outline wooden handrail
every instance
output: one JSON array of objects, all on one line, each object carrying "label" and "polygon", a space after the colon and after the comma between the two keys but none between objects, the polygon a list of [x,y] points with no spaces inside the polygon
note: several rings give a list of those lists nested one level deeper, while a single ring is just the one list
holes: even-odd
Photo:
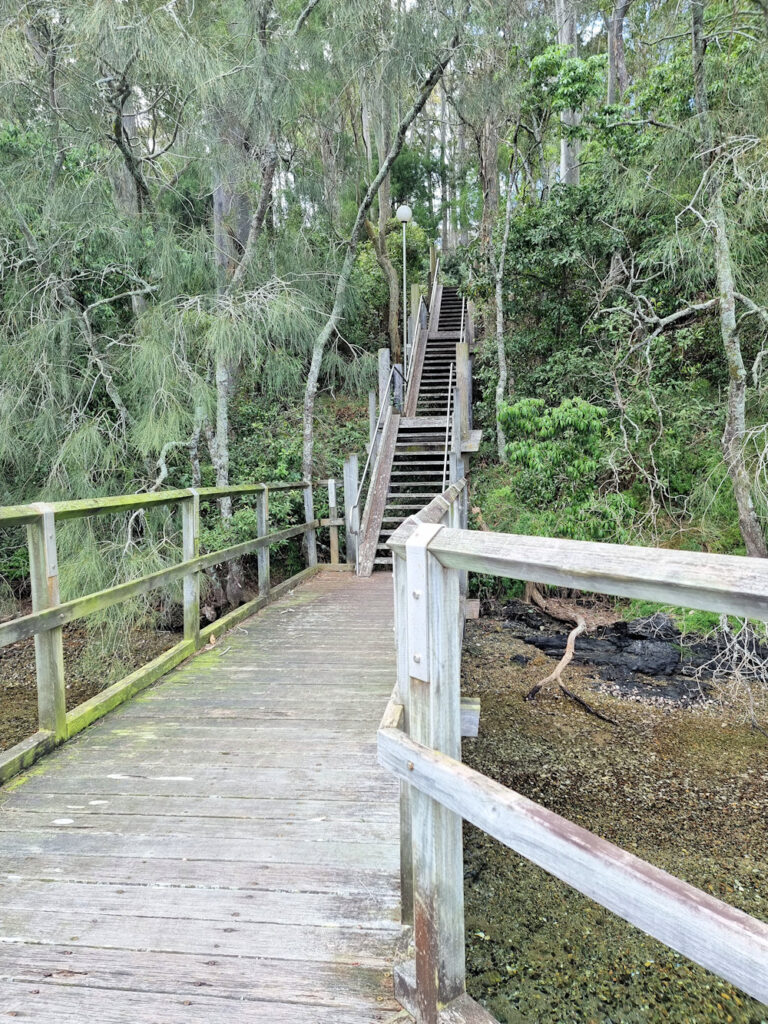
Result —
[{"label": "wooden handrail", "polygon": [[379,762],[409,784],[546,871],[654,937],[741,988],[755,999],[768,1003],[768,925],[660,869],[457,761],[408,738],[394,723],[402,719],[394,705],[378,733]]},{"label": "wooden handrail", "polygon": [[[46,507],[51,509],[56,519],[61,520],[87,517],[93,515],[123,512],[184,501],[190,497],[191,489],[169,489],[163,491],[139,493],[128,495],[110,496],[46,503]],[[272,491],[296,491],[312,486],[305,481],[285,482],[274,482],[234,486],[197,488],[196,492],[202,500],[258,494],[266,489]],[[0,507],[0,527],[29,524],[38,520],[40,512],[40,502],[21,505]]]},{"label": "wooden handrail", "polygon": [[446,529],[430,543],[430,551],[444,566],[521,580],[573,587],[584,590],[766,620],[768,616],[768,560],[755,558],[519,535]]},{"label": "wooden handrail", "polygon": [[450,489],[400,526],[388,543],[394,555],[397,688],[379,731],[379,761],[401,780],[401,877],[405,920],[414,925],[415,965],[396,969],[396,993],[418,1021],[437,1020],[440,1006],[464,999],[461,820],[470,822],[610,910],[764,1002],[768,1000],[768,925],[668,874],[460,763],[460,664],[461,576],[468,571],[560,585],[763,619],[768,618],[768,560],[472,531],[446,524],[457,504],[459,488]]},{"label": "wooden handrail", "polygon": [[[317,565],[316,531],[323,523],[314,516],[313,489],[310,481],[281,482],[185,489],[0,508],[0,528],[23,525],[27,528],[33,612],[0,624],[0,647],[35,636],[39,730],[33,737],[0,754],[0,778],[2,782],[154,680],[200,648],[209,636],[224,630],[263,605],[284,587],[270,588],[269,546],[300,535],[306,538],[307,572],[314,572]],[[62,626],[179,580],[183,580],[184,638],[168,651],[72,711],[67,712]],[[121,512],[179,503],[182,515],[182,560],[177,564],[115,586],[65,602],[60,601],[56,529],[57,521]],[[254,552],[258,555],[259,597],[234,610],[211,626],[200,629],[200,575],[204,570]],[[241,495],[256,495],[258,538],[200,555],[200,502]],[[303,491],[305,522],[281,530],[269,532],[269,493]],[[332,561],[338,561],[338,523],[335,502],[335,482],[329,481],[331,545]]]}]

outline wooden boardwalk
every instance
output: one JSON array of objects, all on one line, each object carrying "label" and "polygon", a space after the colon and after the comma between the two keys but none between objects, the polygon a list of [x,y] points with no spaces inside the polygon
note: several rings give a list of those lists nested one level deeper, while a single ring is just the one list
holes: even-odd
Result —
[{"label": "wooden boardwalk", "polygon": [[394,685],[392,576],[322,572],[57,751],[0,794],[0,1015],[38,1022],[120,1024],[369,1024],[390,1019],[399,1010],[392,997],[392,960],[399,937],[398,783],[376,764],[376,727]]}]

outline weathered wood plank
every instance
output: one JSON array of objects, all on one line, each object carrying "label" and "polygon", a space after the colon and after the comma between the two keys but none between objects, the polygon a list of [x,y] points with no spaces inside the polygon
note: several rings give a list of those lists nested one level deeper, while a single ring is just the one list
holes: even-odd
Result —
[{"label": "weathered wood plank", "polygon": [[141,993],[59,985],[5,982],[0,985],[0,1002],[7,1014],[34,1020],[36,1024],[80,1024],[84,1021],[97,1021],[101,1024],[125,1024],[129,1022],[160,1022],[164,1024],[376,1024],[387,1021],[392,1015],[390,1007],[373,1005],[360,1009],[304,1004],[293,1001],[238,1000],[234,998],[215,998],[200,994],[185,998],[166,992]]},{"label": "weathered wood plank", "polygon": [[445,529],[429,549],[445,566],[517,579],[577,588],[590,591],[763,619],[768,619],[768,566],[764,559],[580,541]]},{"label": "weathered wood plank", "polygon": [[165,586],[190,574],[259,550],[270,544],[311,532],[319,523],[318,519],[308,523],[292,527],[246,542],[192,558],[173,566],[99,592],[65,602],[54,602],[52,606],[42,606],[31,614],[0,624],[0,647],[39,634],[44,631],[53,631],[64,625],[113,606],[126,600]]},{"label": "weathered wood plank", "polygon": [[338,1024],[386,1021],[396,1012],[390,967],[399,936],[397,804],[398,782],[377,767],[373,739],[394,678],[391,589],[386,578],[319,572],[302,589],[291,589],[259,615],[182,665],[135,705],[127,705],[33,768],[0,798],[0,884],[5,942],[0,943],[0,1001],[4,1010],[20,991],[23,1012],[37,1021],[177,1022],[187,1024],[247,1021]]},{"label": "weathered wood plank", "polygon": [[352,793],[370,796],[383,795],[390,780],[384,780],[374,766],[355,772],[353,776],[345,769],[328,768],[319,773],[316,768],[275,768],[259,767],[257,775],[250,769],[226,768],[197,764],[177,767],[173,770],[136,768],[132,771],[117,771],[99,764],[60,764],[57,759],[48,758],[42,764],[45,770],[43,775],[32,773],[25,777],[24,790],[28,792],[68,793],[74,790],[92,798],[122,792],[155,797],[213,795],[219,797],[261,796],[288,799],[298,796],[332,800],[347,797]]},{"label": "weathered wood plank", "polygon": [[388,492],[400,417],[390,409],[384,423],[380,445],[376,460],[371,470],[370,484],[361,526],[358,554],[358,575],[369,576],[372,571]]},{"label": "weathered wood plank", "polygon": [[[107,834],[126,838],[181,837],[189,836],[209,840],[251,839],[257,851],[262,840],[293,839],[323,843],[338,835],[340,822],[323,813],[311,819],[285,817],[252,819],[244,817],[207,816],[201,817],[190,815],[168,817],[155,814],[83,813],[69,808],[60,815],[46,815],[40,812],[6,807],[0,819],[0,835],[19,833],[36,836],[36,841],[55,835]],[[348,820],[344,822],[344,840],[351,843],[386,843],[392,833],[392,821]]]},{"label": "weathered wood plank", "polygon": [[345,863],[352,867],[396,869],[398,864],[397,851],[379,841],[347,842],[339,836],[339,829],[329,822],[324,829],[318,829],[313,838],[293,839],[288,835],[282,838],[265,837],[256,842],[253,838],[197,837],[180,834],[148,836],[108,833],[92,833],[87,830],[16,831],[3,833],[3,853],[22,857],[29,850],[42,854],[61,853],[74,856],[111,856],[117,858],[132,858],[181,860],[193,857],[225,863],[232,861],[256,861],[266,863],[295,863],[331,866],[336,863]]},{"label": "weathered wood plank", "polygon": [[252,859],[245,861],[228,861],[224,871],[218,860],[192,859],[186,860],[96,856],[57,853],[45,854],[28,851],[22,856],[0,854],[0,880],[12,883],[25,879],[56,881],[63,879],[86,884],[105,883],[121,887],[169,887],[173,889],[211,888],[216,890],[243,889],[250,891],[271,891],[373,894],[378,897],[396,891],[397,868],[384,869],[379,865],[368,868],[350,865],[302,863],[295,859],[290,863]]},{"label": "weathered wood plank", "polygon": [[77,912],[93,916],[139,917],[148,914],[153,917],[245,924],[278,922],[283,925],[331,926],[335,928],[389,930],[399,929],[399,909],[397,895],[391,889],[365,898],[358,893],[313,893],[270,890],[251,891],[214,889],[198,887],[186,893],[181,901],[176,889],[168,887],[126,887],[103,884],[31,880],[16,881],[4,891],[3,912],[15,915],[26,911],[33,914],[43,911],[58,913],[64,908],[77,908]]},{"label": "weathered wood plank", "polygon": [[[195,650],[200,646],[200,577],[198,572],[193,572],[183,577],[184,639],[191,642]],[[192,489],[192,495],[188,500],[181,503],[182,517],[182,561],[191,561],[200,555],[199,531],[200,519],[200,503],[198,493]]]},{"label": "weathered wood plank", "polygon": [[[277,822],[284,820],[311,820],[323,816],[335,823],[370,821],[394,824],[397,820],[397,808],[387,801],[382,801],[377,793],[356,797],[353,793],[338,794],[338,799],[283,799],[268,797],[173,796],[167,795],[162,800],[163,817],[169,821],[176,817],[187,818],[242,818],[253,821],[268,819]],[[36,792],[23,788],[7,793],[0,803],[0,811],[11,814],[20,809],[27,814],[39,812],[54,818],[68,817],[74,811],[81,815],[99,815],[107,813],[128,817],[135,815],[157,815],[158,802],[156,797],[118,793],[102,798],[94,798],[81,792],[60,793]]]},{"label": "weathered wood plank", "polygon": [[182,641],[132,673],[69,711],[66,716],[67,736],[72,737],[134,695],[152,684],[194,652],[194,643],[191,639]]},{"label": "weathered wood plank", "polygon": [[[97,514],[118,513],[175,503],[187,499],[191,491],[184,489],[169,489],[156,492],[72,500],[50,503],[56,519],[82,518]],[[198,495],[206,500],[227,496],[233,497],[260,493],[266,486],[271,490],[290,491],[301,490],[304,486],[303,482],[280,481],[236,486],[198,488]],[[38,506],[31,504],[0,507],[0,526],[23,525],[36,521],[39,514]]]},{"label": "weathered wood plank", "polygon": [[[421,524],[406,544],[408,616],[409,689],[407,718],[409,734],[417,743],[436,748],[455,760],[461,756],[460,699],[460,674],[461,642],[458,574],[444,568],[429,552],[429,545],[443,528],[435,524]],[[437,1024],[439,1007],[460,996],[465,990],[465,976],[462,823],[459,815],[422,790],[412,787],[411,806],[414,907],[414,938],[416,967],[418,1020],[424,1024]],[[392,730],[379,735],[401,735]]]},{"label": "weathered wood plank", "polygon": [[352,454],[345,460],[343,470],[343,480],[345,515],[346,527],[345,531],[346,559],[348,564],[356,565],[358,545],[359,522],[360,520],[359,509],[356,503],[359,484],[358,458],[356,454]]},{"label": "weathered wood plank", "polygon": [[550,873],[649,934],[726,979],[762,1002],[768,1002],[768,925],[691,886],[447,756],[416,743],[399,732],[392,730],[379,733],[381,762],[418,789]]},{"label": "weathered wood plank", "polygon": [[35,950],[34,963],[30,963],[26,946],[0,944],[0,979],[37,985],[54,985],[69,988],[113,989],[116,975],[130,976],[133,991],[147,993],[172,991],[181,996],[198,996],[203,991],[206,996],[253,1002],[286,1001],[347,1010],[363,1010],[371,1006],[396,1011],[390,985],[380,970],[362,965],[331,964],[320,962],[299,962],[281,959],[218,957],[213,961],[201,955],[59,946],[43,946]]},{"label": "weathered wood plank", "polygon": [[[56,743],[62,742],[67,737],[66,702],[62,630],[58,628],[34,637],[35,652],[39,730],[52,732]],[[38,520],[27,526],[30,573],[33,612],[38,616],[54,611],[60,600],[58,563],[54,514],[51,506],[40,505]]]},{"label": "weathered wood plank", "polygon": [[474,738],[478,736],[481,707],[481,703],[479,698],[467,697],[461,697],[460,706],[461,730],[461,736],[465,738]]},{"label": "weathered wood plank", "polygon": [[30,737],[1,752],[0,753],[0,785],[4,783],[24,769],[29,767],[39,758],[55,748],[55,739],[53,733],[46,730],[36,732]]}]

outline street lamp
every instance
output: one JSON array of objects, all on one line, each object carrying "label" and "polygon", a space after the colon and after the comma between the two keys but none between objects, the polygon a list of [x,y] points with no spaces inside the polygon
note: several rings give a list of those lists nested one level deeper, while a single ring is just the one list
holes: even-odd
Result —
[{"label": "street lamp", "polygon": [[404,374],[407,379],[408,367],[408,357],[407,346],[408,342],[407,329],[407,300],[406,259],[406,230],[407,224],[412,220],[412,211],[410,207],[404,204],[398,207],[396,211],[396,219],[401,222],[403,230],[402,240],[403,246],[403,364]]}]

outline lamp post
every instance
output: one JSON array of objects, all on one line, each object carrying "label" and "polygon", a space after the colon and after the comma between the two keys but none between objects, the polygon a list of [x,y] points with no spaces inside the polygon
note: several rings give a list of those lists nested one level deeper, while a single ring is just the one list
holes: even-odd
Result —
[{"label": "lamp post", "polygon": [[398,207],[396,211],[396,219],[401,222],[403,231],[402,237],[403,251],[403,364],[404,374],[407,379],[408,369],[408,355],[407,346],[408,342],[407,329],[407,291],[406,268],[406,228],[412,217],[412,211],[410,207],[404,204]]}]

